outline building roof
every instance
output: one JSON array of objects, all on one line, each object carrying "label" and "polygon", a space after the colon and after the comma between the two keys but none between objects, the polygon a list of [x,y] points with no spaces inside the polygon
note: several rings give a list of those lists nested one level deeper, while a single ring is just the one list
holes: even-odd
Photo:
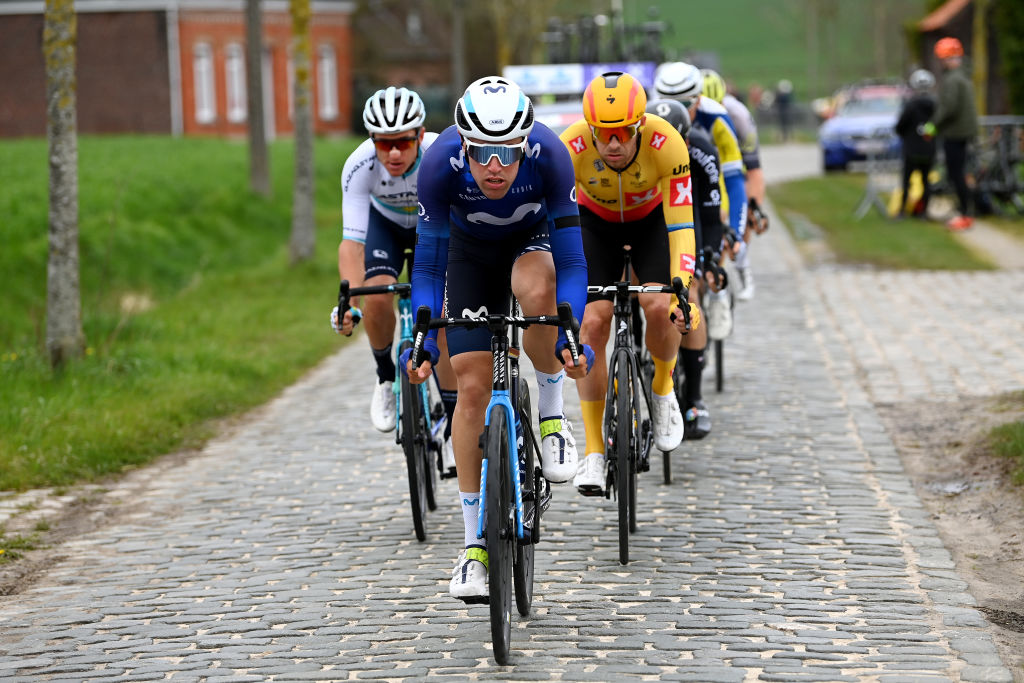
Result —
[{"label": "building roof", "polygon": [[971,4],[972,0],[948,0],[918,22],[918,28],[923,32],[929,32],[942,29],[964,9]]}]

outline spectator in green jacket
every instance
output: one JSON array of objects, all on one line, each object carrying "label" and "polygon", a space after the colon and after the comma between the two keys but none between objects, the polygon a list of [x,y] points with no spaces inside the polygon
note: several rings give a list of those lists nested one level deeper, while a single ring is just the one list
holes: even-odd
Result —
[{"label": "spectator in green jacket", "polygon": [[976,137],[978,122],[974,99],[973,85],[968,77],[961,69],[964,52],[961,42],[954,37],[944,37],[935,44],[935,54],[941,62],[944,72],[939,85],[938,104],[934,120],[938,136],[942,139],[948,178],[953,183],[958,199],[960,213],[946,224],[953,230],[965,230],[973,224],[970,209],[970,192],[966,179],[966,162],[968,145]]}]

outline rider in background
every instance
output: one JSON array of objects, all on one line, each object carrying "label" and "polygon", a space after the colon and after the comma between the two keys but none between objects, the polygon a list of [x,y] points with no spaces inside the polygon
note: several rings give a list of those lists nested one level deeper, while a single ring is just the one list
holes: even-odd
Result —
[{"label": "rider in background", "polygon": [[[593,79],[583,94],[584,119],[569,126],[560,136],[572,156],[590,285],[605,286],[623,277],[623,247],[629,245],[635,277],[643,284],[666,284],[678,275],[689,288],[695,268],[695,249],[689,155],[683,139],[671,125],[656,115],[645,115],[646,94],[634,76],[620,72],[607,72]],[[586,456],[573,483],[583,495],[602,495],[606,479],[605,441],[602,435],[608,370],[605,355],[614,307],[607,295],[589,295],[580,338],[596,351],[595,366],[589,376],[577,382],[585,428]],[[681,335],[669,318],[677,309],[670,294],[639,294],[647,324],[645,342],[654,361],[652,414],[655,443],[660,450],[670,451],[679,445],[684,435],[682,415],[673,388],[672,376]],[[699,326],[700,311],[691,303],[692,327]],[[682,315],[677,316],[678,325],[682,326]]]},{"label": "rider in background", "polygon": [[750,300],[753,296],[755,289],[749,256],[749,244],[754,234],[760,234],[768,228],[768,220],[764,213],[765,185],[759,152],[759,142],[756,124],[748,108],[737,98],[728,92],[724,79],[714,70],[702,68],[703,82],[703,95],[721,104],[726,110],[737,137],[746,174],[745,187],[748,199],[747,228],[744,242],[736,256],[735,262],[743,286],[736,296],[741,300]]},{"label": "rider in background", "polygon": [[723,206],[728,212],[728,223],[736,238],[732,256],[737,257],[745,242],[744,235],[747,225],[747,198],[744,167],[740,145],[732,122],[723,106],[709,98],[702,96],[704,78],[699,69],[691,64],[680,62],[673,62],[660,65],[655,76],[655,89],[659,97],[679,101],[686,107],[694,126],[703,128],[711,135],[719,154],[722,172]]},{"label": "rider in background", "polygon": [[[712,274],[716,266],[715,262],[704,263],[705,246],[710,246],[716,257],[721,252],[724,229],[721,213],[720,164],[715,146],[707,132],[700,128],[692,127],[687,110],[680,102],[673,100],[654,100],[648,102],[647,111],[663,118],[677,129],[688,145],[693,191],[696,245],[698,255],[696,276],[690,290],[690,301],[699,305],[701,301],[701,274],[711,289],[706,312],[702,307],[702,318],[707,322],[682,337],[680,347],[685,383],[684,417],[685,439],[699,440],[708,435],[711,429],[710,413],[702,398],[702,373],[705,362],[704,353],[709,337],[723,339],[731,330],[732,320],[728,305],[728,294],[724,288],[720,289]],[[725,300],[724,309],[720,302],[720,298]]]},{"label": "rider in background", "polygon": [[[365,102],[362,121],[370,136],[353,151],[345,162],[341,176],[343,220],[343,237],[338,249],[339,276],[353,287],[395,284],[407,261],[405,252],[415,246],[418,172],[424,153],[437,137],[437,133],[425,133],[425,109],[419,94],[405,88],[388,87],[377,91]],[[395,428],[397,412],[393,383],[396,371],[392,349],[396,325],[393,294],[366,295],[361,310],[377,371],[377,381],[370,404],[371,422],[376,429],[387,433]],[[445,362],[438,367],[442,398],[448,418],[443,452],[445,468],[454,468],[454,457],[450,441],[451,419],[457,397],[453,375],[445,353]],[[331,315],[332,327],[341,334],[350,335],[359,320],[350,309],[338,322],[336,306]]]},{"label": "rider in background", "polygon": [[[583,255],[571,160],[557,136],[543,124],[535,123],[532,104],[512,80],[488,76],[471,83],[455,107],[455,124],[444,131],[424,155],[419,193],[418,245],[412,274],[414,311],[427,304],[434,316],[477,317],[508,312],[510,288],[526,316],[554,314],[557,302],[569,301],[575,317],[582,319],[586,297],[587,265]],[[489,329],[449,328],[448,344],[460,394],[454,416],[453,438],[464,523],[465,550],[460,554],[449,587],[452,596],[475,603],[487,595],[487,552],[484,539],[476,538],[480,501],[481,449],[479,443],[492,386],[492,359]],[[582,344],[578,365],[571,360],[564,331],[550,326],[532,326],[523,333],[522,344],[536,371],[543,475],[552,482],[566,482],[577,470],[577,454],[571,428],[563,413],[562,389],[565,375],[580,380],[592,362],[593,352]],[[424,382],[439,354],[432,332],[423,346],[432,358],[415,369],[412,360],[402,359],[412,382]]]}]

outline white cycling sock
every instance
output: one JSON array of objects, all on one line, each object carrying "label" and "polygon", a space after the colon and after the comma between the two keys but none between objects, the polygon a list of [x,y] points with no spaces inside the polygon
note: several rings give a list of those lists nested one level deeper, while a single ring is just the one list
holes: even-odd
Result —
[{"label": "white cycling sock", "polygon": [[748,244],[744,242],[741,247],[739,253],[736,255],[735,262],[736,267],[742,269],[749,268],[750,264]]},{"label": "white cycling sock", "polygon": [[464,540],[467,547],[471,545],[486,546],[486,540],[477,538],[477,532],[480,507],[480,492],[459,492],[460,502],[464,520]]},{"label": "white cycling sock", "polygon": [[535,370],[538,387],[538,415],[540,420],[551,418],[561,418],[563,414],[563,401],[562,390],[565,373],[564,369],[554,374],[550,374]]}]

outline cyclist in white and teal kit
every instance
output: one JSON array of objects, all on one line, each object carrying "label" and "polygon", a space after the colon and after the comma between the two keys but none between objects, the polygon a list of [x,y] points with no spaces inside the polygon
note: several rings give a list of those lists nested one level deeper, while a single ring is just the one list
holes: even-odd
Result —
[{"label": "cyclist in white and teal kit", "polygon": [[[405,88],[390,87],[378,91],[366,101],[362,120],[370,136],[346,159],[341,176],[343,220],[343,237],[338,249],[338,268],[341,279],[348,280],[352,287],[394,284],[406,265],[406,251],[414,248],[416,237],[419,169],[424,153],[437,137],[437,133],[427,133],[424,128],[425,110],[419,94]],[[392,348],[396,325],[393,294],[366,296],[361,311],[377,370],[377,379],[370,405],[371,423],[380,431],[391,431],[396,425],[396,398],[392,388],[396,370]],[[438,368],[442,398],[449,418],[444,453],[447,465],[454,467],[454,458],[449,441],[452,414],[456,400],[455,382],[445,352]],[[350,335],[359,318],[348,311],[339,322],[336,308],[331,315],[332,325],[342,334]]]}]

